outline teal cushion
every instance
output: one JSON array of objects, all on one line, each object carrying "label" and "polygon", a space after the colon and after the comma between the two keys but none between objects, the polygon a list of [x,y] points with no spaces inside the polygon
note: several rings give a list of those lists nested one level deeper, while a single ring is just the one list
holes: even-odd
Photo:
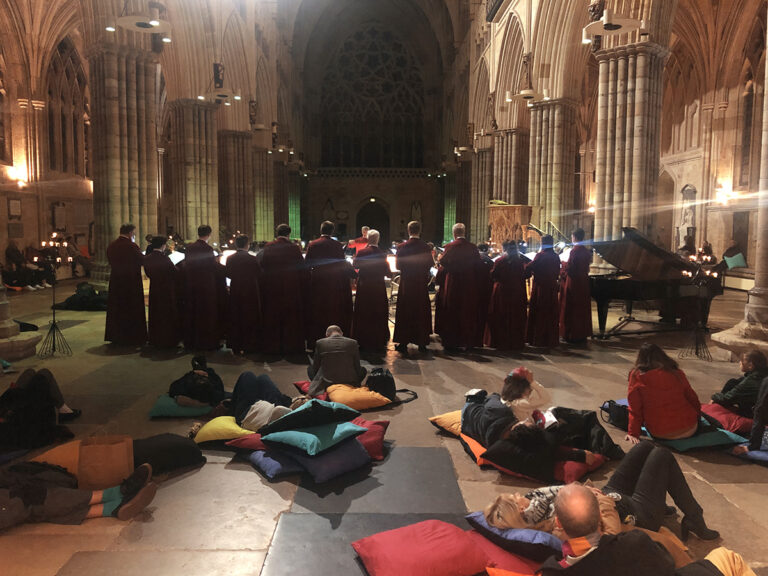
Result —
[{"label": "teal cushion", "polygon": [[743,254],[739,253],[731,257],[725,256],[723,258],[726,262],[729,269],[737,268],[742,267],[747,267],[747,264]]},{"label": "teal cushion", "polygon": [[161,395],[157,400],[151,409],[149,415],[150,418],[168,418],[181,417],[194,418],[208,414],[212,410],[212,406],[188,407],[178,405],[174,398],[167,395]]},{"label": "teal cushion", "polygon": [[284,431],[303,429],[325,424],[350,421],[359,416],[360,412],[340,403],[312,399],[298,408],[269,424],[257,431],[263,435]]},{"label": "teal cushion", "polygon": [[343,440],[366,432],[366,428],[347,422],[333,423],[296,430],[290,430],[275,432],[262,436],[262,441],[268,445],[289,446],[297,449],[311,456],[316,455],[334,446]]},{"label": "teal cushion", "polygon": [[677,451],[682,452],[698,448],[703,448],[728,445],[744,443],[746,439],[739,435],[729,431],[721,429],[717,429],[712,431],[701,433],[688,438],[669,440],[653,439],[660,444],[669,447]]}]

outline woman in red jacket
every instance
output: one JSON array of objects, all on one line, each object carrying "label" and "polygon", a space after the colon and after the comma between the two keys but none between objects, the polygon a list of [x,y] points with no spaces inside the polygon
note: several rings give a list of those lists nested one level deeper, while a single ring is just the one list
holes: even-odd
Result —
[{"label": "woman in red jacket", "polygon": [[629,409],[629,423],[627,440],[634,444],[638,443],[643,424],[653,437],[663,439],[675,439],[691,437],[696,433],[701,411],[700,401],[677,363],[655,344],[645,343],[640,348],[635,366],[629,375],[628,397]]}]

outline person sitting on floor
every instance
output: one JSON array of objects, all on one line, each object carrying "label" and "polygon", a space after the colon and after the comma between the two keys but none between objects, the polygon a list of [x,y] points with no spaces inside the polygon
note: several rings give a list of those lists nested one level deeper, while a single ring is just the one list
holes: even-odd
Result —
[{"label": "person sitting on floor", "polygon": [[[618,533],[621,529],[621,524],[638,527],[653,531],[658,531],[667,512],[674,512],[666,507],[666,494],[670,495],[684,515],[681,525],[681,534],[684,542],[690,532],[704,540],[713,540],[719,537],[719,533],[707,527],[703,517],[703,510],[696,500],[674,456],[666,448],[654,446],[652,442],[641,442],[626,455],[601,491],[594,489],[602,503],[606,495],[612,504],[608,507],[616,510],[618,523],[609,521],[610,528],[604,527],[605,533]],[[552,486],[533,490],[523,496],[516,493],[500,495],[485,511],[487,522],[500,529],[519,528],[528,528],[556,533],[554,500],[563,486]]]},{"label": "person sitting on floor", "polygon": [[[79,524],[88,518],[113,516],[121,520],[127,520],[136,516],[152,502],[157,490],[157,485],[152,482],[152,467],[145,463],[135,469],[133,473],[119,485],[102,490],[94,491],[63,487],[59,484],[42,482],[37,476],[15,472],[16,466],[0,469],[0,531],[23,523],[46,522],[58,524]],[[70,477],[74,486],[75,479]]]},{"label": "person sitting on floor", "polygon": [[342,330],[339,326],[331,325],[326,329],[326,337],[316,341],[313,362],[307,371],[311,383],[308,393],[312,397],[323,392],[327,386],[335,384],[346,384],[358,387],[367,375],[367,369],[360,365],[359,347],[357,341],[343,336]]},{"label": "person sitting on floor", "polygon": [[66,404],[62,393],[52,373],[46,369],[39,370],[27,369],[0,397],[0,448],[36,448],[44,446],[62,438],[72,438],[72,432],[59,424],[79,417],[82,412],[78,409],[72,409]]},{"label": "person sitting on floor", "polygon": [[733,449],[733,453],[737,455],[744,454],[749,451],[756,451],[761,450],[768,420],[768,378],[765,378],[762,382],[754,407],[753,414],[753,423],[748,444],[742,446],[738,446]]},{"label": "person sitting on floor", "polygon": [[768,358],[760,351],[756,349],[741,354],[739,369],[744,375],[740,378],[733,378],[727,381],[720,392],[711,396],[713,402],[729,408],[743,416],[751,417],[762,381],[768,376]]},{"label": "person sitting on floor", "polygon": [[590,488],[575,483],[560,489],[554,503],[555,521],[568,538],[563,545],[563,556],[562,561],[550,556],[538,571],[543,576],[613,576],[617,574],[624,576],[671,576],[675,575],[730,576],[754,576],[754,572],[748,567],[741,556],[724,548],[718,548],[709,553],[705,560],[694,562],[676,570],[671,556],[660,546],[652,541],[648,535],[636,530],[614,535],[603,535],[600,530],[600,511],[598,499]]},{"label": "person sitting on floor", "polygon": [[635,365],[629,374],[628,396],[629,414],[628,435],[624,438],[634,444],[638,444],[643,424],[653,437],[661,439],[679,439],[692,437],[697,432],[701,411],[700,401],[685,375],[676,362],[671,358],[656,344],[644,343],[639,350]]}]

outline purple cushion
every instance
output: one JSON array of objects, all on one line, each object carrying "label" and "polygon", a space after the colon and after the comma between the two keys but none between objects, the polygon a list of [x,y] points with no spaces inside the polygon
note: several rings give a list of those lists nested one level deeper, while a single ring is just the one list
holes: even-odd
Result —
[{"label": "purple cushion", "polygon": [[291,456],[283,452],[269,450],[271,451],[254,451],[249,458],[253,466],[265,475],[269,480],[273,480],[283,476],[294,474],[299,474],[303,472],[302,466],[295,461]]},{"label": "purple cushion", "polygon": [[360,442],[355,438],[350,438],[316,456],[310,456],[298,453],[291,453],[291,457],[303,467],[313,478],[314,482],[318,484],[326,482],[336,477],[364,466],[370,462],[371,458]]}]

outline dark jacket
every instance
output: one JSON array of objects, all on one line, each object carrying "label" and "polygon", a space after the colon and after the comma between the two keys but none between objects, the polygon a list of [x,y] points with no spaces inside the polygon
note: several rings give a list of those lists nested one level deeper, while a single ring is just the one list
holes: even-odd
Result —
[{"label": "dark jacket", "polygon": [[766,425],[768,425],[768,378],[765,378],[762,382],[754,407],[753,420],[753,424],[750,436],[749,450],[760,450],[762,443]]},{"label": "dark jacket", "polygon": [[188,372],[171,384],[169,390],[169,396],[174,397],[181,395],[206,403],[212,406],[218,405],[226,396],[221,378],[212,368],[205,368],[206,376],[198,374],[194,371]]},{"label": "dark jacket", "polygon": [[666,550],[641,531],[633,530],[615,535],[603,535],[597,548],[583,557],[576,563],[570,566],[562,566],[553,556],[544,562],[538,573],[544,576],[614,576],[618,574],[625,576],[723,576],[708,560],[700,560],[675,571],[673,559]]},{"label": "dark jacket", "polygon": [[763,371],[752,371],[744,374],[744,377],[733,387],[725,393],[716,393],[712,395],[712,401],[725,406],[738,406],[740,412],[746,414],[750,414],[754,408],[762,381],[768,374]]},{"label": "dark jacket", "polygon": [[502,402],[499,394],[491,394],[481,402],[468,402],[462,410],[461,431],[484,446],[489,447],[502,437],[503,433],[517,422],[512,410]]}]

